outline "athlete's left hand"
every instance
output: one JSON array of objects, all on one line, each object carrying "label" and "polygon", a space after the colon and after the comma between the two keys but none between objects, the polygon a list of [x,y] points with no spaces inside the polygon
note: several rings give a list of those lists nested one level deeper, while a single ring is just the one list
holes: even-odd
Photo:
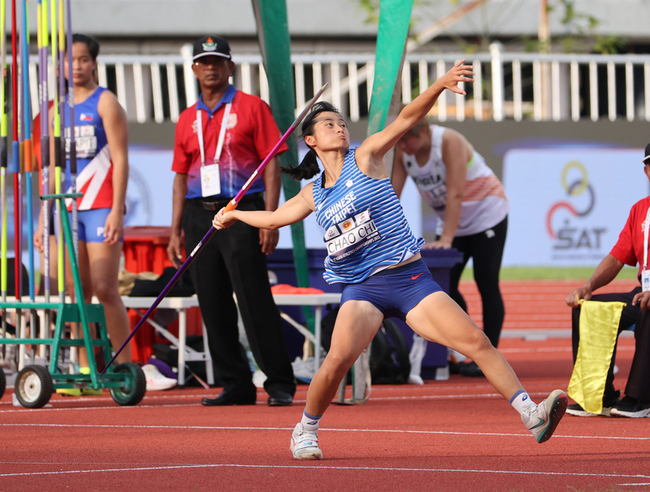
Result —
[{"label": "athlete's left hand", "polygon": [[268,254],[266,255],[272,254],[276,247],[279,240],[279,230],[260,229],[259,234],[261,248],[263,253]]},{"label": "athlete's left hand", "polygon": [[436,82],[442,84],[443,87],[457,94],[466,95],[466,92],[462,89],[458,87],[459,82],[473,82],[472,76],[476,74],[471,70],[473,69],[472,65],[465,65],[465,58],[452,67],[448,72],[438,79]]},{"label": "athlete's left hand", "polygon": [[111,245],[116,243],[123,237],[124,229],[124,214],[117,210],[111,210],[106,220],[104,228],[104,243],[111,244]]}]

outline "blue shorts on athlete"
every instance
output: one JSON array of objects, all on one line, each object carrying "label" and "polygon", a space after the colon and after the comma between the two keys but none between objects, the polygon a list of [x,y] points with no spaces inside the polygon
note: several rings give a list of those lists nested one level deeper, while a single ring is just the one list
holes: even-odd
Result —
[{"label": "blue shorts on athlete", "polygon": [[[102,208],[96,209],[80,211],[77,212],[78,226],[78,240],[88,242],[104,242],[105,238],[104,231],[106,220],[111,210],[110,208]],[[70,213],[70,221],[72,217]],[[123,241],[122,237],[119,241]]]},{"label": "blue shorts on athlete", "polygon": [[423,299],[429,295],[442,290],[440,286],[434,281],[422,258],[402,266],[383,270],[356,284],[346,284],[342,292],[341,305],[349,300],[361,300],[370,302],[383,313],[385,318],[394,317],[405,320],[407,314]]},{"label": "blue shorts on athlete", "polygon": [[[78,230],[78,240],[86,242],[104,242],[105,239],[104,234],[105,222],[111,210],[110,208],[95,209],[82,211],[77,211]],[[55,218],[58,212],[58,207],[52,210],[50,218],[50,235],[59,235],[57,224]],[[72,226],[72,214],[69,211],[68,216]],[[119,241],[123,242],[123,237]]]}]

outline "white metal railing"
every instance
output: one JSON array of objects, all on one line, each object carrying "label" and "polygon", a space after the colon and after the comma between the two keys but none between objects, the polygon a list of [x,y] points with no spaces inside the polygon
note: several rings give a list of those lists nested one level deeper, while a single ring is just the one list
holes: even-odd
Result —
[{"label": "white metal railing", "polygon": [[[466,98],[446,91],[432,110],[431,115],[439,121],[472,119],[500,121],[508,119],[544,121],[618,119],[650,121],[650,55],[608,55],[509,53],[504,51],[499,43],[493,43],[489,52],[467,56],[459,54],[407,54],[401,80],[403,102],[408,103],[461,58],[474,65],[474,82],[465,85]],[[191,69],[191,47],[185,45],[179,55],[159,56],[147,55],[101,56],[98,65],[99,85],[110,87],[127,111],[130,121],[142,122],[177,121],[180,112],[198,98],[198,87]],[[296,88],[296,106],[299,111],[324,82],[330,82],[330,87],[323,97],[341,109],[344,115],[354,122],[367,115],[374,72],[374,53],[353,54],[293,54],[292,59]],[[234,57],[236,64],[233,82],[237,88],[269,101],[269,85],[259,54],[239,54]],[[38,112],[37,66],[34,59],[30,65],[31,93],[34,115]]]}]

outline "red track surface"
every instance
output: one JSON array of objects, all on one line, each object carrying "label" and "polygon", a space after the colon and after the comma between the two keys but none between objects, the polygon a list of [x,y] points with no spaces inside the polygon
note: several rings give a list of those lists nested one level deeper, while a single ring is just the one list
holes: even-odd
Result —
[{"label": "red track surface", "polygon": [[[566,281],[502,281],[500,284],[506,312],[503,328],[507,335],[508,330],[566,330],[571,328],[571,309],[566,305],[565,300],[570,291],[583,285],[585,281],[564,280]],[[459,288],[467,303],[470,316],[478,325],[482,327],[482,310],[480,296],[475,283],[471,281],[462,281]],[[597,293],[622,292],[628,292],[640,284],[635,280],[624,280],[613,282],[597,291]]]},{"label": "red track surface", "polygon": [[[53,397],[48,408],[32,410],[11,406],[11,390],[0,401],[0,490],[214,491],[320,490],[465,491],[650,490],[650,419],[564,417],[551,441],[537,445],[508,403],[484,380],[453,376],[447,381],[427,381],[424,386],[374,386],[370,400],[364,406],[331,406],[321,423],[320,442],[326,459],[319,462],[294,461],[288,448],[291,430],[300,417],[308,387],[300,385],[292,407],[267,407],[265,393],[259,392],[257,406],[214,408],[200,406],[200,398],[219,392],[193,388],[150,393],[135,407],[119,407],[109,396],[78,398]],[[572,368],[569,338],[537,341],[504,338],[500,348],[537,402],[555,388],[566,389]],[[617,387],[623,389],[633,353],[633,339],[625,338],[619,342]]]}]

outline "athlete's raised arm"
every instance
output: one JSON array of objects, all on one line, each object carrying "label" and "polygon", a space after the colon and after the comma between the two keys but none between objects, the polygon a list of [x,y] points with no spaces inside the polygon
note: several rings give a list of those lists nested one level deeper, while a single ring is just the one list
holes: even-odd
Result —
[{"label": "athlete's raised arm", "polygon": [[459,94],[465,95],[465,91],[458,87],[458,82],[471,82],[473,73],[471,65],[464,65],[465,60],[461,60],[444,75],[436,80],[428,89],[417,97],[402,110],[396,119],[383,130],[368,137],[356,151],[357,161],[364,158],[368,159],[370,164],[383,164],[383,157],[398,141],[408,130],[425,117],[442,92],[447,89]]}]

